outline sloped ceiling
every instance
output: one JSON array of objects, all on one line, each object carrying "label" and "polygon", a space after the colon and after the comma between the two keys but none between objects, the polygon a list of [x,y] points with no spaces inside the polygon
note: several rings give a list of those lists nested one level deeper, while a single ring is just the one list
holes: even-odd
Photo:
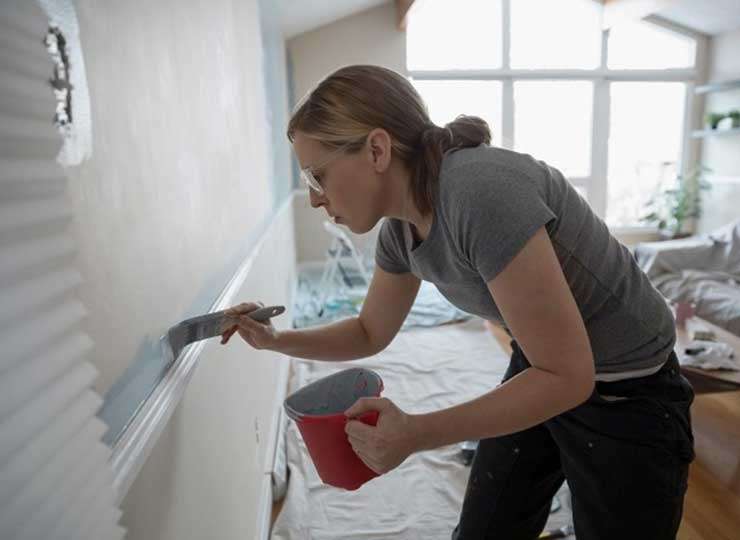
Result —
[{"label": "sloped ceiling", "polygon": [[715,35],[733,30],[740,29],[740,0],[674,0],[658,10],[655,14],[670,21],[700,32],[710,35]]},{"label": "sloped ceiling", "polygon": [[[690,29],[709,35],[715,35],[734,30],[740,29],[740,0],[595,0],[601,3],[607,3],[619,10],[623,6],[626,11],[636,11],[642,15],[652,14]],[[343,18],[391,1],[389,0],[276,0],[278,7],[281,29],[285,40]],[[644,13],[639,12],[642,4]]]},{"label": "sloped ceiling", "polygon": [[285,39],[289,39],[295,36],[315,29],[335,21],[388,2],[390,0],[276,0],[278,5],[282,32]]}]

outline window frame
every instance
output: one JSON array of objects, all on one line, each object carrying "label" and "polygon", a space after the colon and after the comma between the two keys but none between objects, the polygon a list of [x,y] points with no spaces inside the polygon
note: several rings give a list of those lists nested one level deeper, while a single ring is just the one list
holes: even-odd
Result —
[{"label": "window frame", "polygon": [[[601,34],[599,67],[595,69],[511,69],[511,0],[501,0],[502,20],[502,65],[501,69],[421,70],[406,69],[411,81],[424,80],[475,80],[498,81],[502,82],[502,147],[513,150],[514,136],[514,82],[526,80],[544,81],[551,80],[588,81],[593,84],[592,137],[591,146],[590,175],[582,177],[567,177],[572,184],[585,190],[589,204],[602,219],[606,218],[607,197],[608,147],[610,120],[610,83],[615,82],[680,82],[686,85],[680,155],[677,169],[683,175],[697,159],[700,151],[700,142],[691,139],[691,131],[701,123],[700,114],[702,104],[694,92],[696,85],[706,83],[707,38],[703,35],[655,16],[647,16],[643,21],[693,39],[696,45],[695,50],[694,66],[689,68],[643,69],[611,69],[607,67],[607,53],[609,29],[602,29]],[[611,228],[616,231],[626,234],[642,234],[655,228],[649,226],[631,225]]]}]

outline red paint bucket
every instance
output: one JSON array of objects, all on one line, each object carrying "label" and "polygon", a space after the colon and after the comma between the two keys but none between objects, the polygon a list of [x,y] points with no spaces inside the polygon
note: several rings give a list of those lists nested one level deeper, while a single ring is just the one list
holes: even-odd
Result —
[{"label": "red paint bucket", "polygon": [[[348,420],[344,415],[344,411],[348,409],[361,397],[379,397],[384,385],[379,375],[371,370],[363,368],[351,368],[320,379],[308,385],[289,396],[283,404],[288,416],[295,420],[320,478],[326,484],[350,490],[354,490],[378,475],[364,464],[352,449],[345,431],[345,426]],[[373,411],[354,418],[370,425],[376,425],[379,412]]]}]

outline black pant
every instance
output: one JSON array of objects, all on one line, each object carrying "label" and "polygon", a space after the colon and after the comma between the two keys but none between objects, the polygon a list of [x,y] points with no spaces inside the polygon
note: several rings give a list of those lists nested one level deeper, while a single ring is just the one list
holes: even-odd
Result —
[{"label": "black pant", "polygon": [[[552,498],[566,478],[571,489],[575,533],[578,540],[642,539],[649,540],[674,539],[680,524],[689,465],[694,456],[689,408],[694,396],[691,386],[681,374],[676,356],[674,352],[660,371],[650,376],[614,382],[597,382],[594,392],[586,402],[535,427],[513,434],[480,441],[472,466],[459,523],[452,535],[453,540],[493,539],[502,540],[535,540],[546,523]],[[517,343],[512,341],[513,353],[504,381],[531,367]]]}]

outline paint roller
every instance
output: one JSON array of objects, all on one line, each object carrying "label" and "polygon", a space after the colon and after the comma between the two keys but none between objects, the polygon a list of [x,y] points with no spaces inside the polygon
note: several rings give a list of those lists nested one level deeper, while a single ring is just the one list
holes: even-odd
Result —
[{"label": "paint roller", "polygon": [[[228,327],[233,325],[233,318],[229,318],[226,314],[227,310],[223,310],[183,320],[170,328],[160,339],[160,344],[163,356],[168,364],[174,362],[186,346],[194,342],[221,335]],[[265,321],[284,312],[285,306],[266,306],[244,314],[259,322]]]}]

